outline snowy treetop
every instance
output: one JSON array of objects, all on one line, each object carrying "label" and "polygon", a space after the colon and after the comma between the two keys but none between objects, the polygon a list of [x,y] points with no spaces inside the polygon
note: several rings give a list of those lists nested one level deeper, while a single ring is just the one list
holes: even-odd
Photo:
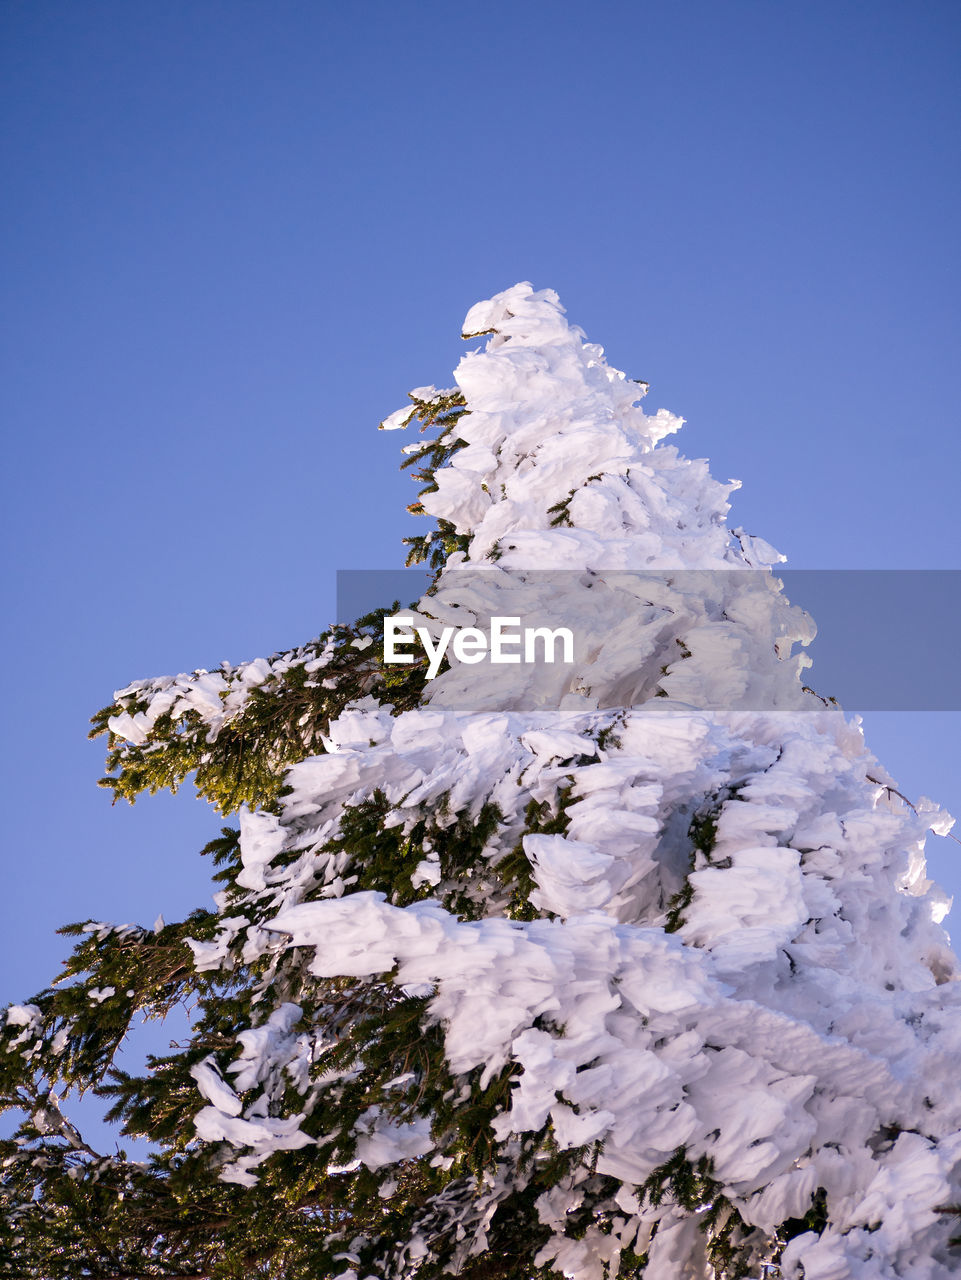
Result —
[{"label": "snowy treetop", "polygon": [[[661,440],[680,429],[684,421],[663,409],[649,416],[637,405],[648,388],[607,365],[602,348],[585,340],[582,330],[567,323],[556,293],[522,283],[472,308],[464,322],[464,335],[492,334],[485,346],[464,356],[454,373],[469,410],[456,426],[463,445],[433,477],[436,489],[422,497],[423,510],[470,536],[469,559],[476,563],[492,557],[505,568],[711,569],[767,566],[782,558],[761,539],[744,549],[726,531],[727,499],[739,482],[717,483],[703,460],[689,461]],[[412,414],[408,408],[388,417],[384,427],[404,426]]]}]

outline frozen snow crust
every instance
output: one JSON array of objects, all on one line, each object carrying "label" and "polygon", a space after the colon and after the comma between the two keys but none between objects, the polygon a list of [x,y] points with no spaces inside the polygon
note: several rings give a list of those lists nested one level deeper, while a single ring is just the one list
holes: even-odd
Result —
[{"label": "frozen snow crust", "polygon": [[[498,704],[459,710],[461,672],[439,676],[421,707],[401,713],[367,696],[331,723],[322,754],[293,765],[279,812],[243,815],[240,877],[214,941],[193,943],[197,967],[207,971],[299,950],[316,981],[385,982],[400,1000],[423,1002],[423,1026],[437,1028],[453,1105],[502,1081],[486,1132],[493,1154],[479,1178],[458,1170],[453,1129],[433,1115],[416,1070],[398,1077],[348,1133],[322,1136],[316,1157],[348,1170],[366,1166],[388,1198],[411,1159],[450,1169],[452,1181],[378,1275],[412,1276],[439,1234],[452,1241],[452,1271],[483,1250],[498,1209],[552,1159],[559,1174],[536,1198],[540,1264],[574,1280],[641,1274],[659,1280],[770,1273],[794,1280],[945,1280],[959,1269],[948,1207],[959,1202],[961,1014],[957,963],[939,924],[947,905],[924,876],[924,834],[950,822],[932,806],[905,807],[851,721],[801,688],[802,662],[790,649],[813,634],[808,619],[784,600],[773,577],[762,604],[739,609],[738,573],[725,572],[723,594],[706,606],[689,578],[667,605],[614,636],[566,682],[541,689],[535,710],[517,711],[531,689],[498,689]],[[464,332],[484,337],[454,374],[468,410],[457,423],[458,446],[421,501],[462,539],[419,609],[435,621],[474,607],[457,583],[465,567],[487,568],[489,591],[509,590],[530,571],[571,570],[572,592],[618,591],[618,571],[767,569],[780,558],[765,542],[727,531],[728,486],[662,441],[682,424],[665,410],[646,416],[636,404],[645,388],[606,366],[602,352],[566,321],[555,294],[521,284],[470,310]],[[209,1058],[194,1073],[207,1104],[196,1120],[201,1138],[225,1142],[223,1178],[249,1184],[270,1152],[313,1141],[298,1126],[360,1070],[355,1063],[312,1077],[309,1064],[336,1040],[336,1030],[303,1021],[300,1003],[264,1007],[261,1025],[240,1035],[236,1057]],[[355,835],[365,821],[407,857],[404,893],[367,889]],[[762,681],[771,711],[723,711],[725,682]],[[375,1274],[348,1250],[344,1278]],[[698,1194],[679,1192],[685,1168],[701,1177]],[[733,1262],[711,1244],[725,1231]],[[410,420],[409,408],[384,421],[389,429]],[[206,696],[171,684],[163,696]],[[225,706],[211,699],[212,733]]]}]

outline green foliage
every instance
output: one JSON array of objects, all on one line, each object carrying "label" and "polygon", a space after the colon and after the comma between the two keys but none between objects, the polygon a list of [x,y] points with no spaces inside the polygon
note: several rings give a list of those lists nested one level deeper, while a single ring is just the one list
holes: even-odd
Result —
[{"label": "green foliage", "polygon": [[[415,502],[408,505],[408,511],[416,515],[425,514],[421,499],[437,489],[435,472],[449,463],[454,454],[467,443],[457,434],[457,424],[468,411],[463,393],[456,390],[439,394],[427,401],[410,396],[414,406],[404,426],[415,420],[419,420],[421,434],[431,428],[438,428],[435,435],[407,448],[403,468],[418,467],[411,475],[417,481],[425,482]],[[403,539],[410,549],[406,562],[408,566],[426,562],[432,570],[440,570],[450,554],[467,551],[470,536],[456,532],[455,525],[439,518],[437,528],[426,534]]]},{"label": "green foliage", "polygon": [[8,1153],[10,1143],[4,1143],[3,1201],[18,1200],[19,1209],[0,1220],[0,1278],[35,1276],[50,1280],[162,1276],[217,1280],[254,1276],[281,1280],[309,1280],[338,1273],[327,1238],[331,1219],[330,1201],[322,1186],[298,1195],[305,1181],[278,1167],[261,1186],[248,1190],[212,1180],[195,1157],[137,1164],[117,1158],[101,1158],[47,1142],[40,1157],[35,1150]]},{"label": "green foliage", "polygon": [[523,836],[530,834],[557,834],[566,831],[568,823],[567,810],[572,802],[571,789],[570,785],[559,790],[555,802],[530,800],[525,815],[525,830],[512,849],[498,864],[498,870],[502,878],[514,886],[507,915],[514,920],[531,920],[537,918],[538,913],[528,899],[535,886],[531,865],[524,849]]},{"label": "green foliage", "polygon": [[755,1253],[751,1246],[764,1236],[757,1228],[748,1226],[723,1192],[721,1184],[713,1177],[713,1162],[709,1156],[703,1155],[693,1162],[689,1157],[686,1148],[681,1145],[664,1165],[653,1171],[643,1185],[643,1192],[651,1204],[658,1205],[667,1199],[690,1213],[697,1215],[698,1224],[707,1237],[707,1254],[717,1280],[739,1280],[752,1274]]},{"label": "green foliage", "polygon": [[724,867],[730,865],[729,860],[718,860],[713,856],[717,838],[717,824],[725,804],[736,797],[741,787],[735,785],[725,787],[710,797],[692,816],[688,830],[690,845],[688,856],[688,873],[681,888],[670,898],[664,927],[666,932],[677,932],[684,924],[684,913],[693,900],[694,888],[690,880],[690,873],[705,866]]},{"label": "green foliage", "polygon": [[221,699],[224,705],[223,722],[212,727],[210,716],[179,701],[153,721],[142,743],[133,743],[108,723],[120,716],[147,713],[152,699],[165,692],[164,682],[151,682],[116,700],[93,716],[90,738],[108,734],[107,775],[99,784],[132,803],[141,792],[175,791],[191,773],[198,792],[226,815],[245,805],[255,808],[274,806],[289,764],[322,752],[329,724],[349,702],[369,694],[400,712],[417,704],[426,679],[426,661],[422,656],[409,665],[383,666],[383,617],[400,607],[396,601],[391,609],[377,610],[350,626],[336,626],[310,644],[270,659],[271,673],[261,684],[249,686],[229,672]]},{"label": "green foliage", "polygon": [[827,1194],[823,1187],[818,1187],[813,1196],[811,1206],[802,1217],[786,1219],[779,1227],[778,1237],[785,1244],[795,1237],[810,1231],[820,1234],[826,1228],[829,1218]]},{"label": "green foliage", "polygon": [[[496,806],[486,803],[475,817],[460,814],[454,820],[447,814],[443,797],[408,832],[383,822],[390,807],[384,794],[376,790],[370,798],[346,809],[340,823],[340,835],[330,843],[330,850],[348,855],[347,871],[356,875],[356,889],[383,892],[394,905],[405,906],[422,898],[439,897],[446,909],[465,919],[478,919],[490,901],[490,877],[504,883],[507,872],[502,863],[489,868],[484,853],[502,818]],[[440,888],[425,882],[417,887],[411,881],[418,864],[430,860],[436,861],[440,880]]]},{"label": "green foliage", "polygon": [[688,876],[697,868],[699,853],[704,861],[709,863],[716,840],[718,819],[722,805],[720,798],[716,796],[707,806],[692,817],[688,832],[691,847],[688,857],[688,874],[682,886],[669,900],[665,927],[665,932],[677,932],[684,924],[684,913],[694,898],[694,888]]},{"label": "green foliage", "polygon": [[[550,521],[550,527],[557,527],[561,526],[574,527],[570,515],[570,504],[578,490],[571,489],[566,498],[548,508],[548,513],[553,517]],[[584,487],[593,482],[601,481],[604,477],[600,474],[588,476],[584,483]]]}]

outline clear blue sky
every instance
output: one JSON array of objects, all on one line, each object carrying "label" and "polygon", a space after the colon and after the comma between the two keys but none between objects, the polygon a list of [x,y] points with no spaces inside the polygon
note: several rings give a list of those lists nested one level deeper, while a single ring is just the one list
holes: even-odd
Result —
[{"label": "clear blue sky", "polygon": [[[784,550],[795,568],[960,568],[958,507],[959,87],[961,8],[934,0],[743,0],[433,3],[260,0],[6,0],[2,7],[2,413],[5,426],[5,890],[1,900],[2,1000],[26,997],[50,979],[64,948],[52,931],[66,919],[169,920],[208,900],[208,869],[195,854],[220,823],[187,793],[115,809],[97,787],[103,745],[85,743],[86,719],[130,679],[263,655],[315,636],[332,618],[336,568],[399,566],[413,486],[396,471],[398,438],[373,429],[418,384],[449,385],[466,307],[522,278],[557,289],[571,316],[629,375],[651,381],[650,403],[686,416],[681,448],[744,482],[732,519]],[[868,738],[910,796],[926,792],[961,814],[961,714],[868,714]],[[960,847],[931,837],[935,874],[961,897]]]}]

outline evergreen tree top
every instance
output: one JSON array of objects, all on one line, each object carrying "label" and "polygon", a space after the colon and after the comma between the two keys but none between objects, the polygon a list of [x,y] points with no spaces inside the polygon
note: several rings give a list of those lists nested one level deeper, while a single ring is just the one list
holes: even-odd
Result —
[{"label": "evergreen tree top", "polygon": [[[582,330],[567,323],[556,294],[523,283],[473,307],[464,321],[464,337],[488,337],[482,346],[466,355],[455,370],[456,388],[442,392],[422,387],[411,393],[413,407],[392,413],[381,426],[390,430],[405,426],[427,406],[441,406],[443,453],[427,461],[420,474],[428,483],[418,506],[459,537],[465,559],[476,565],[495,561],[505,568],[713,568],[770,564],[782,558],[760,540],[745,553],[726,531],[727,497],[739,484],[714,482],[704,461],[691,462],[660,441],[681,428],[683,420],[662,409],[648,416],[637,404],[648,388],[607,365],[602,348],[585,340]],[[420,460],[431,446],[413,445],[409,451]]]}]

